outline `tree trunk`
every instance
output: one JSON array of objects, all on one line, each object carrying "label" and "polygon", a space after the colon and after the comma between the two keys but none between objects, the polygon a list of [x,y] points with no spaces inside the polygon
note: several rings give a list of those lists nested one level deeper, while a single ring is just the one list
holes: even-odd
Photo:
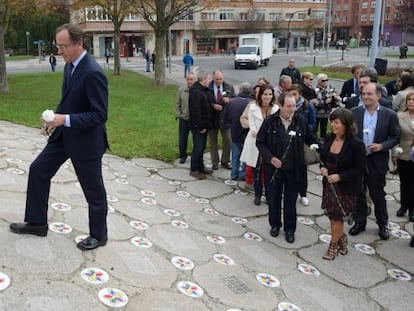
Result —
[{"label": "tree trunk", "polygon": [[114,60],[114,75],[120,75],[121,73],[120,54],[120,27],[122,26],[115,23],[114,24],[114,56],[113,54]]},{"label": "tree trunk", "polygon": [[4,13],[5,11],[4,0],[0,0],[0,94],[8,94],[9,90],[7,76],[7,72],[5,58],[4,32]]},{"label": "tree trunk", "polygon": [[155,67],[154,84],[158,86],[163,85],[165,85],[165,66],[166,50],[165,45],[166,37],[167,33],[157,33],[155,40],[155,55],[156,53],[155,62]]}]

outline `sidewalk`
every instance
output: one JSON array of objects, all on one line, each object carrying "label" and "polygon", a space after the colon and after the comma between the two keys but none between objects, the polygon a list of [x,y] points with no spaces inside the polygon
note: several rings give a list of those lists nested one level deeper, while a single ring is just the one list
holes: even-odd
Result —
[{"label": "sidewalk", "polygon": [[[0,311],[43,310],[111,310],[100,299],[117,307],[127,303],[121,310],[294,310],[293,304],[304,310],[410,310],[414,304],[414,283],[404,279],[414,274],[413,251],[407,238],[413,233],[413,228],[406,217],[397,218],[399,191],[398,179],[390,174],[386,185],[390,226],[408,231],[396,231],[388,241],[379,240],[374,216],[369,217],[366,232],[354,237],[349,237],[349,253],[332,261],[323,260],[322,256],[327,248],[329,222],[321,209],[321,183],[316,165],[309,167],[309,207],[298,206],[298,221],[295,244],[287,244],[283,231],[277,239],[270,236],[267,218],[267,207],[263,202],[260,207],[253,206],[253,195],[244,191],[243,183],[234,184],[228,180],[229,170],[220,169],[206,180],[196,180],[189,176],[189,164],[167,163],[151,159],[137,158],[128,160],[108,154],[104,156],[104,176],[110,211],[108,216],[109,242],[106,246],[90,252],[82,252],[76,248],[75,240],[78,236],[88,234],[87,206],[70,162],[66,163],[53,179],[50,202],[49,219],[50,230],[45,238],[12,234],[8,228],[10,223],[23,221],[28,168],[30,164],[46,143],[36,130],[0,120],[0,231],[3,237],[0,242]],[[367,252],[373,250],[376,254],[365,254],[359,250]],[[9,287],[5,275],[11,279]]]}]

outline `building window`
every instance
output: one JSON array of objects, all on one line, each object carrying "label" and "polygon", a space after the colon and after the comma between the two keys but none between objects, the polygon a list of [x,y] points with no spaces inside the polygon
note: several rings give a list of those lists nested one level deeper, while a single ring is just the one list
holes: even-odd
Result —
[{"label": "building window", "polygon": [[391,0],[386,0],[386,7],[391,7]]},{"label": "building window", "polygon": [[370,14],[370,21],[373,21],[374,19],[374,14]]},{"label": "building window", "polygon": [[375,8],[376,7],[376,3],[377,2],[373,1],[371,3],[371,8]]},{"label": "building window", "polygon": [[259,21],[264,21],[265,19],[265,10],[263,9],[258,9],[254,10],[254,20]]},{"label": "building window", "polygon": [[362,9],[364,9],[368,8],[368,2],[363,2],[362,5]]},{"label": "building window", "polygon": [[400,12],[396,11],[394,14],[394,19],[396,20],[400,20],[401,14],[400,16]]},{"label": "building window", "polygon": [[95,8],[87,8],[85,9],[86,21],[96,21],[109,20],[107,15],[104,15],[103,12],[102,8],[98,7],[93,7]]},{"label": "building window", "polygon": [[269,13],[269,20],[274,21],[281,20],[283,16],[283,14],[281,13]]},{"label": "building window", "polygon": [[342,17],[342,21],[345,22],[347,22],[347,15],[346,15]]},{"label": "building window", "polygon": [[303,20],[306,18],[307,14],[305,13],[298,13],[297,16],[298,19]]},{"label": "building window", "polygon": [[286,19],[293,19],[293,14],[291,13],[286,13],[285,18]]},{"label": "building window", "polygon": [[343,10],[349,10],[349,5],[348,4],[344,4],[343,6]]},{"label": "building window", "polygon": [[234,20],[234,11],[229,9],[221,9],[219,15],[219,20]]},{"label": "building window", "polygon": [[201,16],[201,20],[206,21],[215,21],[216,19],[216,13],[202,13]]},{"label": "building window", "polygon": [[336,5],[336,11],[340,11],[341,9],[341,5]]},{"label": "building window", "polygon": [[391,14],[387,13],[385,15],[385,20],[390,20],[390,15]]},{"label": "building window", "polygon": [[365,14],[361,15],[361,21],[367,21],[367,16],[368,15]]},{"label": "building window", "polygon": [[397,5],[395,6],[400,6],[402,4],[402,0],[396,0],[395,4]]}]

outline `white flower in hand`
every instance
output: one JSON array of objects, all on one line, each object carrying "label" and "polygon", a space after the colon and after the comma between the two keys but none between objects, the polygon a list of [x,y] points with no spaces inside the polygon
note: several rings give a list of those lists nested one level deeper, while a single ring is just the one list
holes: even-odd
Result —
[{"label": "white flower in hand", "polygon": [[358,96],[354,93],[352,93],[350,97],[355,97]]},{"label": "white flower in hand", "polygon": [[403,149],[400,147],[396,147],[398,148],[395,148],[394,152],[395,150],[395,154],[398,154],[396,155],[401,154],[403,153]]},{"label": "white flower in hand", "polygon": [[55,118],[55,114],[54,114],[53,110],[45,110],[42,114],[42,119],[46,122],[52,122],[54,119]]},{"label": "white flower in hand", "polygon": [[311,144],[309,148],[311,149],[309,150],[315,150],[319,149],[319,145],[317,144]]},{"label": "white flower in hand", "polygon": [[288,134],[288,135],[292,137],[296,136],[296,131],[291,130]]}]

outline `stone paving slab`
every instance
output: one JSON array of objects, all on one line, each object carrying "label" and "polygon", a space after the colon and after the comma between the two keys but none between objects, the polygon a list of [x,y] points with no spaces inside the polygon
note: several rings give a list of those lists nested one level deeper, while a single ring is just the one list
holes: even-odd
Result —
[{"label": "stone paving slab", "polygon": [[[111,310],[99,301],[98,291],[106,286],[123,290],[128,295],[129,303],[121,310],[228,310],[235,308],[242,310],[278,310],[279,302],[291,302],[305,310],[409,310],[413,304],[413,281],[396,280],[386,273],[388,269],[400,269],[413,275],[412,255],[413,249],[408,246],[409,240],[393,237],[386,241],[379,240],[374,213],[368,218],[366,231],[357,236],[349,236],[349,254],[328,262],[321,257],[329,246],[319,239],[320,234],[329,234],[329,221],[320,208],[321,185],[318,164],[309,166],[309,206],[297,205],[298,216],[314,221],[310,226],[297,222],[296,241],[292,244],[286,243],[283,230],[277,238],[270,237],[267,216],[268,207],[264,202],[259,206],[253,206],[254,194],[245,191],[242,182],[232,185],[227,184],[230,172],[221,167],[205,180],[196,180],[189,175],[189,160],[184,165],[143,158],[125,159],[107,153],[103,160],[103,174],[108,196],[108,205],[115,210],[108,214],[109,242],[106,246],[90,252],[81,252],[75,246],[75,236],[88,233],[88,220],[87,205],[70,161],[63,166],[52,181],[48,215],[50,222],[64,222],[72,227],[72,233],[62,235],[49,231],[45,238],[12,234],[8,227],[11,222],[23,221],[28,167],[46,142],[38,130],[0,121],[0,236],[0,272],[7,274],[11,280],[10,287],[0,292],[0,310],[59,310],[62,305],[67,310]],[[412,235],[414,230],[407,217],[396,217],[395,213],[399,207],[399,191],[398,176],[388,174],[387,186],[389,219]],[[89,284],[80,278],[81,271],[88,267],[99,267],[109,274],[109,282],[97,285]],[[191,281],[204,290],[202,297],[194,298],[183,295],[176,286],[183,281]],[[270,288],[259,283],[256,278],[258,273],[268,273],[280,281],[280,287]],[[182,256],[192,261],[194,268],[187,270],[176,268],[171,261],[174,256]],[[306,275],[297,269],[300,263],[310,264],[320,272],[319,276]],[[354,248],[357,243],[366,243],[377,252],[373,255],[364,255]],[[69,204],[72,209],[66,212],[54,210],[51,205],[59,202]],[[235,263],[231,265],[217,263],[213,256],[227,256]],[[130,221],[143,221],[142,228],[132,228]],[[145,248],[134,245],[131,240],[146,247],[152,243],[151,247]],[[206,153],[206,165],[210,163]]]}]

